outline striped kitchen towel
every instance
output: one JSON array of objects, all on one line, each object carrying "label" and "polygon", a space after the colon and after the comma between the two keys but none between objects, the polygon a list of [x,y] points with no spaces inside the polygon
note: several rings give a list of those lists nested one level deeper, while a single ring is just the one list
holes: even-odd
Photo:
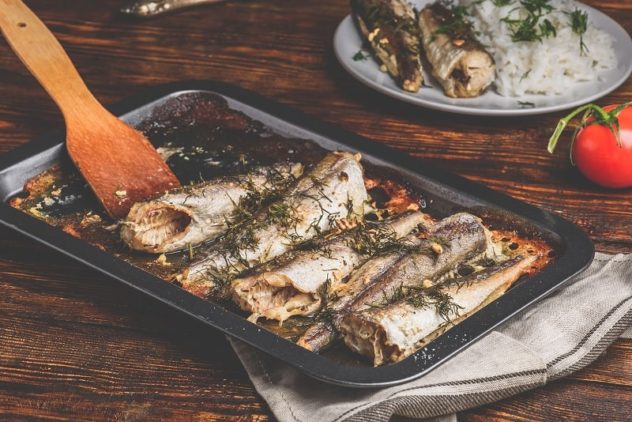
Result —
[{"label": "striped kitchen towel", "polygon": [[402,385],[376,390],[353,389],[329,385],[310,378],[299,371],[236,340],[231,341],[255,387],[281,422],[298,422],[387,421],[396,415],[415,418],[430,418],[445,416],[439,420],[453,420],[453,413],[496,401],[540,386],[578,370],[589,364],[632,324],[632,255],[615,255],[598,254],[590,268],[550,296],[516,316],[465,350],[421,378]]}]

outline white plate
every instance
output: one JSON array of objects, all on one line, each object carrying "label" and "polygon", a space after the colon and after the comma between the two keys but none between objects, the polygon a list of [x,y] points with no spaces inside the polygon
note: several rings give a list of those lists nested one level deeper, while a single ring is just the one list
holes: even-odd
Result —
[{"label": "white plate", "polygon": [[[608,94],[625,82],[632,72],[632,40],[627,32],[615,21],[600,11],[582,4],[582,8],[587,11],[591,23],[610,34],[614,41],[613,46],[618,58],[618,66],[614,69],[600,73],[600,80],[578,84],[576,89],[568,94],[559,96],[527,95],[520,97],[503,97],[496,93],[492,88],[480,97],[468,99],[456,99],[445,96],[440,88],[431,89],[423,88],[417,93],[409,93],[398,87],[389,75],[380,71],[374,59],[354,61],[353,57],[362,47],[362,39],[350,15],[341,22],[336,31],[334,38],[334,48],[336,56],[344,68],[354,77],[371,88],[403,101],[433,109],[462,114],[496,116],[511,116],[540,114],[573,108],[593,101]],[[425,84],[438,85],[428,75],[424,74]],[[412,3],[420,9],[429,1],[419,0]],[[526,102],[535,105],[525,108]]]}]

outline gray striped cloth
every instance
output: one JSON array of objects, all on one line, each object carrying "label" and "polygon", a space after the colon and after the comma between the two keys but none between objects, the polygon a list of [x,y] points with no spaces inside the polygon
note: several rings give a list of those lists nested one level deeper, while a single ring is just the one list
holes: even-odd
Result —
[{"label": "gray striped cloth", "polygon": [[231,340],[255,387],[268,404],[276,417],[283,422],[298,422],[387,421],[395,416],[415,418],[435,418],[442,421],[455,420],[454,413],[502,399],[532,389],[569,374],[589,364],[632,324],[632,255],[598,255],[589,269],[557,292],[513,318],[425,376],[405,384],[378,390],[351,389],[329,385],[315,380],[288,366],[238,341]]}]

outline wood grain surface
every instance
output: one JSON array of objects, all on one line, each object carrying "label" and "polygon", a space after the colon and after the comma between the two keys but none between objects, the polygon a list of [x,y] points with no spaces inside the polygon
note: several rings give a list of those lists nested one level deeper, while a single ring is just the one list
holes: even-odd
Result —
[{"label": "wood grain surface", "polygon": [[[553,157],[546,152],[546,140],[560,114],[526,118],[488,118],[447,115],[401,104],[366,89],[343,72],[333,55],[331,46],[334,29],[347,12],[346,0],[244,0],[200,7],[155,19],[135,21],[117,15],[122,1],[31,0],[27,2],[59,38],[97,98],[107,105],[156,84],[188,79],[216,79],[252,89],[309,114],[420,157],[431,158],[448,169],[568,218],[588,232],[602,252],[632,252],[632,191],[605,191],[588,183],[568,163],[568,143]],[[6,228],[0,228],[0,419],[15,420],[266,420],[273,419],[264,402],[257,394],[224,337]],[[632,340],[618,340],[593,365],[560,381],[504,401],[459,414],[462,421],[503,420],[511,421],[542,420],[630,420],[632,397]],[[4,42],[0,40],[0,153],[6,152],[36,136],[62,126],[61,115]],[[632,32],[632,1],[589,1]],[[600,103],[620,102],[632,99],[631,80]]]}]

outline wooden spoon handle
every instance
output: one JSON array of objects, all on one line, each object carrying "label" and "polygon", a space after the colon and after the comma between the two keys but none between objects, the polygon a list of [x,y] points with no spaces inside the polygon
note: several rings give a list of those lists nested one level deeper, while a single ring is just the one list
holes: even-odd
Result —
[{"label": "wooden spoon handle", "polygon": [[94,111],[96,107],[105,111],[88,89],[65,51],[55,37],[38,17],[20,0],[0,0],[0,28],[13,50],[54,100],[62,111],[67,122],[70,120],[81,121],[81,115],[85,113],[87,107]]}]

